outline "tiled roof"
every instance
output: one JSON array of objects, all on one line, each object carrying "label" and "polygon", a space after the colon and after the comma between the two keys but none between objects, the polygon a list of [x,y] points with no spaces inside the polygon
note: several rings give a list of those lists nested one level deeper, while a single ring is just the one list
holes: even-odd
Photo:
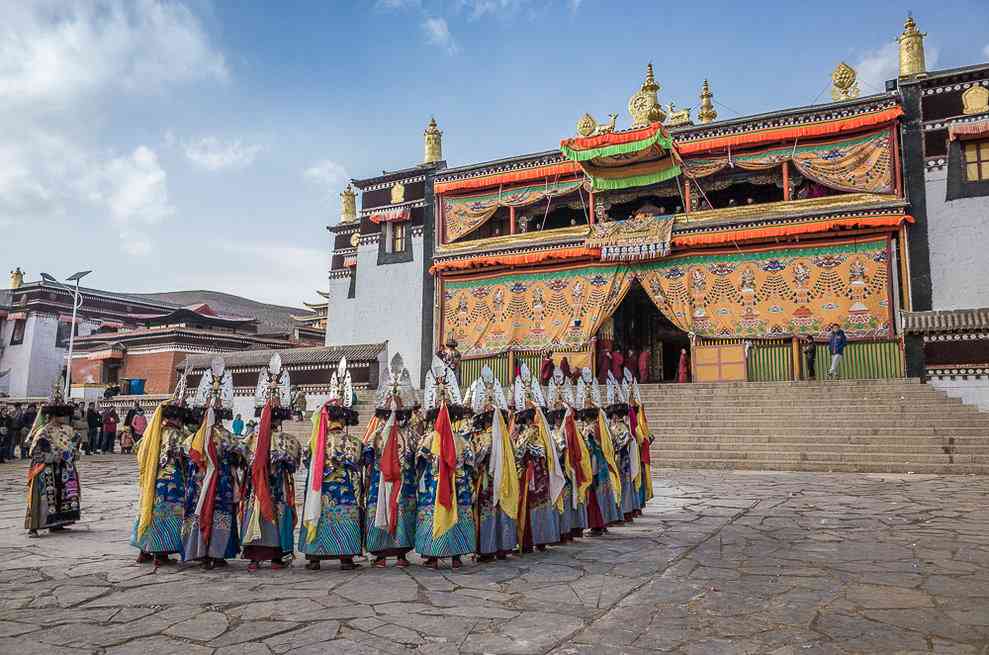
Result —
[{"label": "tiled roof", "polygon": [[901,318],[903,331],[909,333],[925,333],[959,331],[982,330],[989,329],[989,308],[976,308],[972,309],[944,310],[939,311],[901,312]]},{"label": "tiled roof", "polygon": [[281,349],[276,350],[272,349],[197,355],[190,355],[186,360],[193,369],[207,367],[215,356],[223,357],[226,368],[260,367],[267,364],[273,354],[277,352],[286,366],[319,364],[321,363],[334,364],[344,357],[352,361],[365,361],[375,359],[385,348],[385,343],[363,344],[341,346],[327,346]]}]

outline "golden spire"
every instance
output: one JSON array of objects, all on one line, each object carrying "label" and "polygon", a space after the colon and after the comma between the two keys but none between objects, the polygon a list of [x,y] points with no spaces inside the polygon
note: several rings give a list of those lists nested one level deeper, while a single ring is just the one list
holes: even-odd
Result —
[{"label": "golden spire", "polygon": [[631,97],[628,104],[628,110],[633,120],[633,127],[640,127],[648,125],[654,122],[661,122],[666,118],[666,114],[661,107],[657,95],[660,88],[654,77],[653,65],[648,63],[646,77],[638,92]]},{"label": "golden spire", "polygon": [[356,206],[356,194],[351,183],[348,184],[344,191],[340,194],[341,202],[341,222],[350,222],[355,221],[357,217]]},{"label": "golden spire", "polygon": [[23,271],[18,267],[14,270],[10,271],[10,289],[15,289],[20,288],[23,284]]},{"label": "golden spire", "polygon": [[700,97],[700,104],[698,112],[698,121],[702,124],[713,122],[717,118],[718,114],[713,105],[713,95],[710,90],[708,80],[704,79]]},{"label": "golden spire", "polygon": [[425,142],[425,151],[424,164],[429,164],[443,160],[442,151],[442,131],[440,131],[434,117],[431,117],[430,122],[424,132]]},{"label": "golden spire", "polygon": [[926,67],[923,40],[926,34],[919,31],[912,15],[909,15],[904,24],[904,31],[897,39],[899,46],[899,78],[926,74]]},{"label": "golden spire", "polygon": [[855,70],[844,62],[842,62],[837,65],[832,74],[832,89],[831,93],[833,101],[840,101],[856,98],[861,94],[856,82],[857,75]]}]

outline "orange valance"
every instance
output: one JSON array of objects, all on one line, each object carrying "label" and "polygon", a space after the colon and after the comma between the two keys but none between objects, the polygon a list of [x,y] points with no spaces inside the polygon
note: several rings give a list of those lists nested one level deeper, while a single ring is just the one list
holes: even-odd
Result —
[{"label": "orange valance", "polygon": [[390,222],[401,222],[408,221],[411,216],[410,209],[406,207],[404,208],[387,210],[371,214],[368,218],[373,223],[378,224]]},{"label": "orange valance", "polygon": [[439,194],[454,191],[485,188],[510,183],[540,181],[549,178],[559,177],[581,173],[581,169],[578,163],[568,161],[563,163],[511,171],[467,179],[434,183],[434,193]]},{"label": "orange valance", "polygon": [[548,261],[576,259],[584,257],[600,258],[600,248],[589,248],[580,246],[539,252],[474,257],[468,259],[437,262],[430,267],[430,273],[463,270],[493,266],[512,266],[543,263]]},{"label": "orange valance", "polygon": [[750,146],[791,139],[824,136],[882,124],[892,121],[903,115],[903,109],[898,106],[888,109],[853,117],[846,117],[800,125],[788,126],[687,142],[675,142],[677,151],[682,155],[710,151],[728,147]]},{"label": "orange valance", "polygon": [[576,151],[593,150],[599,148],[638,141],[649,137],[662,130],[661,124],[657,122],[640,128],[619,132],[613,132],[587,137],[575,137],[561,140],[561,147],[566,147]]},{"label": "orange valance", "polygon": [[827,232],[836,229],[859,227],[895,227],[904,222],[914,223],[913,216],[896,214],[893,215],[831,218],[812,222],[728,230],[717,232],[676,236],[672,239],[674,247],[702,246],[797,235]]}]

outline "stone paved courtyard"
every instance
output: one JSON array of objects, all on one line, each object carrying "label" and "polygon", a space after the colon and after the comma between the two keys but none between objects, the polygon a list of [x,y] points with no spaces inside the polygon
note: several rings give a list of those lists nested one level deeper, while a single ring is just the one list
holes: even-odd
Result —
[{"label": "stone paved courtyard", "polygon": [[14,655],[105,653],[168,654],[498,653],[607,654],[617,653],[742,654],[918,653],[989,654],[989,478],[659,470],[656,475],[657,495],[640,521],[607,535],[521,559],[436,572],[417,567],[344,573],[331,565],[318,572],[305,571],[298,560],[290,570],[248,573],[242,560],[214,573],[182,566],[158,570],[133,563],[135,553],[127,544],[136,501],[134,459],[121,455],[83,459],[80,470],[84,483],[84,520],[69,533],[28,540],[22,530],[24,463],[0,465],[0,653]]}]

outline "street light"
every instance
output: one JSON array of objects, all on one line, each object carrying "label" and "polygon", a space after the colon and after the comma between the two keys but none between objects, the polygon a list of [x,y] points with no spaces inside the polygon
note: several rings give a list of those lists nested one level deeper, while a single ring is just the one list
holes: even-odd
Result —
[{"label": "street light", "polygon": [[[80,280],[93,271],[88,270],[78,272],[66,278],[66,281],[75,282],[73,302],[72,323],[70,329],[70,339],[67,364],[66,369],[66,375],[63,396],[66,403],[69,400],[72,357],[74,346],[74,338],[76,327],[77,312],[82,303],[80,295]],[[72,293],[72,289],[57,281],[55,277],[46,273],[41,273],[41,277],[45,282],[56,285]]]}]

